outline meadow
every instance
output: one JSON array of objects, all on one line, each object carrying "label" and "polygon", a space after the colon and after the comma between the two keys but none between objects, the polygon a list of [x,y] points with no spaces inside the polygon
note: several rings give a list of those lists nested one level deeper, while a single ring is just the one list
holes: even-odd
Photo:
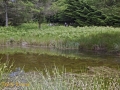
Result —
[{"label": "meadow", "polygon": [[42,24],[42,25],[41,29],[38,29],[38,27],[36,23],[30,23],[26,24],[22,24],[21,26],[15,27],[10,26],[8,27],[0,27],[0,45],[8,45],[12,44],[17,45],[33,45],[50,47],[54,47],[60,49],[72,49],[89,50],[101,51],[114,52],[119,52],[120,50],[120,28],[108,27],[110,26],[104,27],[91,26],[89,27],[76,27],[76,28],[71,26],[67,27],[63,26],[50,26],[46,24]]}]

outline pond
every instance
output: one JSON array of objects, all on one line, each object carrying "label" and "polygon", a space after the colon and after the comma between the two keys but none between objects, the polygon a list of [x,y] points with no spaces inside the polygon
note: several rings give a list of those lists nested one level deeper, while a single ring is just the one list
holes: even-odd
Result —
[{"label": "pond", "polygon": [[65,68],[67,72],[71,72],[78,73],[82,71],[80,70],[87,71],[88,68],[86,67],[90,66],[94,67],[95,66],[106,66],[112,68],[118,68],[120,65],[120,56],[107,55],[104,53],[105,54],[95,53],[91,53],[81,52],[77,50],[61,50],[52,48],[29,46],[25,47],[17,46],[11,46],[5,47],[7,46],[1,46],[0,49],[0,54],[1,62],[3,63],[7,61],[11,62],[10,63],[14,62],[14,68],[18,67],[23,68],[26,72],[31,71],[40,70],[44,70],[46,67],[49,70],[53,69],[55,67],[61,68],[59,69]]}]

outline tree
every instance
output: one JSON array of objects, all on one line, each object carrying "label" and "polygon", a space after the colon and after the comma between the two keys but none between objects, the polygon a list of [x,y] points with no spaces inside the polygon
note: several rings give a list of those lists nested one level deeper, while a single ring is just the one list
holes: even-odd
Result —
[{"label": "tree", "polygon": [[[25,21],[25,14],[27,14],[26,11],[27,6],[28,7],[23,1],[17,0],[4,0],[0,2],[1,4],[0,8],[1,6],[1,12],[0,16],[4,17],[4,16],[6,17],[2,19],[4,20],[5,19],[6,24],[4,25],[8,26],[8,24],[13,25],[18,25],[23,22]],[[9,22],[8,20],[9,18]]]},{"label": "tree", "polygon": [[[46,11],[45,17],[46,16],[48,22],[58,22],[58,18],[59,18],[61,12],[65,10],[67,6],[65,2],[67,1],[65,0],[52,0],[52,2],[50,6],[49,5],[49,9],[50,10]],[[60,22],[60,21],[59,20],[59,22]]]},{"label": "tree", "polygon": [[[53,22],[64,23],[66,22],[72,25],[77,26],[89,26],[93,25],[98,26],[107,26],[105,25],[114,26],[120,26],[120,24],[119,9],[118,9],[115,8],[114,11],[115,13],[112,14],[111,11],[104,13],[106,12],[101,12],[105,9],[97,9],[99,8],[108,7],[113,9],[114,7],[115,3],[116,3],[120,2],[119,0],[54,0],[56,1],[52,3],[52,8],[53,10],[51,11],[55,12],[52,16],[52,14],[48,17],[47,18],[48,20]],[[118,3],[118,8],[119,8],[119,4]],[[113,6],[113,7],[109,7],[112,6]]]},{"label": "tree", "polygon": [[7,28],[8,24],[8,0],[3,0],[4,5],[5,9],[5,18],[6,24],[5,24]]},{"label": "tree", "polygon": [[[40,15],[37,14],[42,14],[40,13],[45,11],[43,10],[45,6],[45,4],[47,0],[2,0],[4,1],[0,1],[0,21],[1,19],[0,25],[4,25],[4,21],[6,21],[6,26],[8,26],[8,24],[11,25],[16,26],[21,24],[27,22],[34,20],[35,15],[39,16],[37,18],[38,20]],[[3,17],[7,16],[6,17],[6,18]],[[9,22],[8,20],[9,18]],[[38,21],[40,21],[39,19]],[[2,17],[4,18],[1,18]]]},{"label": "tree", "polygon": [[105,25],[104,21],[106,17],[106,16],[101,13],[103,12],[94,9],[89,5],[81,0],[66,0],[65,5],[66,3],[66,8],[63,10],[57,13],[58,18],[57,18],[59,22],[64,22],[71,23],[73,24],[74,22],[74,26],[79,26],[94,25]]}]

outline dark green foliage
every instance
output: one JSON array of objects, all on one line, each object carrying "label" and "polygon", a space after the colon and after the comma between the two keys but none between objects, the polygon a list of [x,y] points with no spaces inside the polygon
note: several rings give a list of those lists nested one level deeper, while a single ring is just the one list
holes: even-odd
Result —
[{"label": "dark green foliage", "polygon": [[[29,12],[27,11],[31,9],[28,9],[31,7],[27,6],[27,4],[21,1],[17,1],[11,2],[13,1],[7,1],[7,9],[8,13],[7,11],[8,17],[8,21],[9,25],[11,25],[16,26],[28,21],[29,21],[31,16],[30,11]],[[0,25],[4,25],[5,23],[5,13],[6,15],[5,11],[6,13],[5,7],[5,3],[1,1],[0,4],[1,9],[0,12],[1,10],[0,17],[2,17],[2,23],[0,23]]]},{"label": "dark green foliage", "polygon": [[107,25],[116,27],[120,27],[120,16],[112,15],[110,16],[108,16],[105,21]]},{"label": "dark green foliage", "polygon": [[[67,4],[67,8],[62,11],[58,12],[56,15],[52,16],[51,17],[50,21],[55,22],[63,23],[66,22],[69,24],[74,23],[71,25],[78,26],[94,26],[92,25],[99,26],[120,26],[120,17],[116,15],[113,15],[109,16],[105,14],[102,14],[104,13],[100,10],[98,10],[92,7],[88,4],[82,0],[66,0],[65,4]],[[109,1],[109,0],[107,2],[111,3]]]},{"label": "dark green foliage", "polygon": [[[41,19],[38,17],[36,16],[41,16],[37,14],[40,14],[43,10],[43,8],[47,0],[2,0],[4,1],[0,1],[0,26],[4,26],[5,25],[5,21],[6,21],[10,24],[8,25],[16,26],[20,25],[20,24],[32,21],[36,21],[34,20],[37,19],[36,22],[37,20],[39,24],[42,22],[40,21],[44,19],[42,17]],[[7,12],[7,16],[8,20],[6,20],[6,10]]]},{"label": "dark green foliage", "polygon": [[5,26],[5,16],[4,18],[3,14],[0,14],[0,26]]},{"label": "dark green foliage", "polygon": [[102,26],[105,25],[104,19],[105,21],[106,16],[101,13],[103,12],[97,11],[93,11],[95,12],[91,12],[87,14],[88,18],[87,19],[87,23],[90,25]]},{"label": "dark green foliage", "polygon": [[108,15],[112,15],[112,14],[120,16],[120,0],[85,0],[86,3],[95,8],[98,10],[101,10],[104,14]]},{"label": "dark green foliage", "polygon": [[58,18],[59,20],[57,21],[61,22],[74,23],[75,26],[84,26],[95,25],[99,26],[98,25],[100,26],[105,25],[104,21],[106,18],[106,16],[101,13],[103,12],[94,9],[86,3],[82,1],[78,0],[66,0],[67,6],[67,8],[63,11],[59,13],[58,14]]},{"label": "dark green foliage", "polygon": [[[9,25],[11,25],[16,26],[21,24],[24,23],[32,21],[38,21],[39,25],[44,21],[42,20],[46,19],[47,22],[58,23],[62,23],[62,24],[66,22],[67,23],[70,25],[77,26],[94,26],[92,25],[99,26],[112,26],[116,27],[120,26],[120,9],[119,11],[120,3],[119,5],[120,1],[118,0],[14,0],[14,2],[11,2],[11,0],[1,0],[0,3],[0,26],[4,26],[5,25],[5,21],[7,21],[5,18],[5,2],[7,2],[8,10],[8,21]],[[41,16],[40,12],[41,13],[42,11],[43,15]],[[51,7],[51,4],[53,4],[53,7]]]}]

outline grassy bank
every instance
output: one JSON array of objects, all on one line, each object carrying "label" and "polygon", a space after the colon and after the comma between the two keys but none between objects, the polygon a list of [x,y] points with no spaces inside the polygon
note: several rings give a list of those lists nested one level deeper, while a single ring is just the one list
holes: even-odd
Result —
[{"label": "grassy bank", "polygon": [[18,45],[18,44],[23,46],[26,45],[37,45],[41,46],[54,47],[60,49],[76,49],[87,50],[104,51],[112,52],[115,51],[120,51],[120,28],[106,27],[95,27],[97,26],[89,27],[79,27],[75,28],[70,26],[71,27],[57,26],[49,26],[45,24],[42,24],[42,28],[40,29],[38,29],[37,24],[33,23],[28,23],[30,24],[24,24],[18,27],[7,27],[9,28],[4,27],[0,27],[0,44],[3,45],[7,45],[11,44]]}]

